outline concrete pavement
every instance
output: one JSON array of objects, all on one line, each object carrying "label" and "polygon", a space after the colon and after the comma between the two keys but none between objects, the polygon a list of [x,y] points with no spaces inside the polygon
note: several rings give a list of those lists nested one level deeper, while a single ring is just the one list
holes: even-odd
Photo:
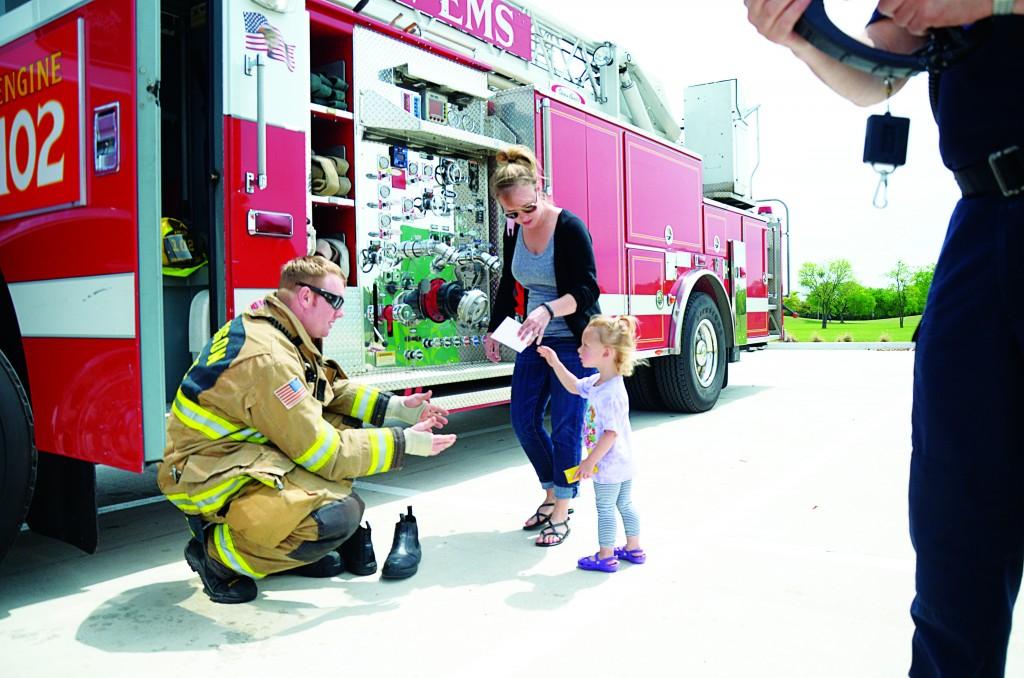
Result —
[{"label": "concrete pavement", "polygon": [[[538,549],[519,527],[542,496],[501,408],[458,415],[451,425],[461,436],[458,445],[437,459],[414,459],[405,470],[360,482],[379,562],[387,555],[397,514],[411,503],[419,521],[424,560],[417,576],[397,583],[344,575],[327,581],[275,576],[260,583],[260,598],[244,606],[211,604],[181,556],[187,534],[181,517],[166,501],[102,515],[99,553],[88,556],[50,540],[24,532],[0,570],[0,676],[130,675],[167,676],[215,672],[259,676],[305,673],[363,676],[519,676],[538,672],[575,675],[857,677],[907,675],[912,624],[907,611],[913,594],[913,555],[907,535],[906,502],[912,352],[770,350],[749,354],[731,368],[730,385],[715,410],[701,415],[633,414],[640,465],[634,495],[650,560],[609,575],[576,570],[576,559],[597,549],[592,487],[584,485],[565,545]],[[1024,634],[1012,639],[1008,675],[1024,675]]]}]

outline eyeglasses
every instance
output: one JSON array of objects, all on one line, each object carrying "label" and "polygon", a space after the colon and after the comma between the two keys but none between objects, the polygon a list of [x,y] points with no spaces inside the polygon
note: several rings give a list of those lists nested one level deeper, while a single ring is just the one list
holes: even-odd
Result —
[{"label": "eyeglasses", "polygon": [[514,220],[518,218],[520,214],[530,214],[537,210],[539,195],[535,193],[535,201],[522,207],[518,210],[508,211],[502,210],[506,218]]},{"label": "eyeglasses", "polygon": [[309,289],[320,296],[328,302],[333,309],[340,310],[344,303],[344,298],[341,296],[307,283],[303,282],[299,282],[295,284]]}]

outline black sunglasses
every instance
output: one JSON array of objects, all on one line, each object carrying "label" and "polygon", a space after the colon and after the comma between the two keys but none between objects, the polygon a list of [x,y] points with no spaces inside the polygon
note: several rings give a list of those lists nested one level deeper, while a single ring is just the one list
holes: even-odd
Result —
[{"label": "black sunglasses", "polygon": [[502,210],[506,218],[514,220],[518,218],[520,214],[530,214],[537,210],[539,198],[539,192],[535,198],[534,202],[526,205],[517,210],[509,211]]},{"label": "black sunglasses", "polygon": [[304,282],[298,282],[296,285],[305,287],[319,295],[328,302],[333,309],[340,310],[344,303],[344,298],[341,296]]}]

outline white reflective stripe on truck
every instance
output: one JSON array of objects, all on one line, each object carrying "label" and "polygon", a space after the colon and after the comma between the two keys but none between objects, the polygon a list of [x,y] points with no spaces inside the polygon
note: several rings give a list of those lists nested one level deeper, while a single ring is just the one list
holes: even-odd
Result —
[{"label": "white reflective stripe on truck", "polygon": [[8,284],[17,315],[21,336],[28,337],[134,338],[136,334],[136,298],[134,273],[53,279]]}]

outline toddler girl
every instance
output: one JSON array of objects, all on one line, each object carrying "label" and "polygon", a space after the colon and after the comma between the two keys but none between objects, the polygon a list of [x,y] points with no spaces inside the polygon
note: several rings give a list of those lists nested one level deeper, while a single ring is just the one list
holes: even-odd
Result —
[{"label": "toddler girl", "polygon": [[[578,560],[579,569],[616,572],[620,558],[636,564],[645,563],[646,556],[639,543],[639,523],[631,501],[631,491],[634,468],[630,434],[628,398],[622,377],[632,375],[636,341],[637,319],[631,316],[608,317],[593,316],[582,335],[582,345],[578,350],[583,367],[597,368],[597,374],[578,379],[562,364],[553,350],[541,345],[536,349],[553,369],[560,382],[567,390],[588,400],[583,430],[583,445],[589,454],[579,466],[576,478],[585,479],[593,477],[598,515],[599,551]],[[616,525],[615,506],[622,517],[627,540],[625,547],[615,547]]]}]

